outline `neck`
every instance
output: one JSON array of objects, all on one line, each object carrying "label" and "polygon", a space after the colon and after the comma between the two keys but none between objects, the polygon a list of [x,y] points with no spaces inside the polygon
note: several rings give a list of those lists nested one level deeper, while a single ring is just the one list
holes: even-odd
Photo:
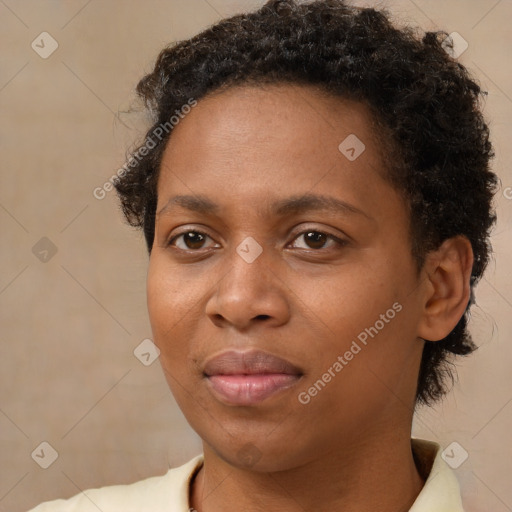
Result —
[{"label": "neck", "polygon": [[425,483],[417,469],[413,458],[409,431],[400,433],[395,430],[386,434],[373,435],[355,443],[346,443],[300,466],[277,472],[260,472],[237,468],[223,460],[205,444],[204,449],[204,464],[192,484],[191,505],[197,512],[219,512],[227,510],[244,510],[250,512],[281,510],[289,512],[305,512],[303,510],[355,512],[393,512],[409,510]]}]

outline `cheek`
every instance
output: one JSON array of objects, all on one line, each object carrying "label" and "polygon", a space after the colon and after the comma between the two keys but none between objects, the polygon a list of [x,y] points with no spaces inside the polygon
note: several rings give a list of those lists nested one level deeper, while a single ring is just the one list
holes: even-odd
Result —
[{"label": "cheek", "polygon": [[148,270],[146,291],[148,311],[152,325],[159,332],[176,324],[179,328],[182,319],[192,310],[200,295],[203,291],[192,281],[183,277],[182,273],[167,262],[161,255],[155,254],[151,258]]},{"label": "cheek", "polygon": [[185,354],[184,340],[188,338],[182,333],[187,323],[183,320],[190,313],[192,302],[187,294],[187,289],[173,276],[176,275],[166,267],[165,263],[152,255],[148,270],[146,291],[147,295],[147,305],[154,341],[161,351],[161,359],[174,361],[181,352]]},{"label": "cheek", "polygon": [[152,259],[149,266],[146,289],[147,295],[147,306],[153,333],[157,339],[157,343],[160,332],[170,325],[172,325],[173,307],[173,297],[176,292],[162,275],[159,269],[159,265]]},{"label": "cheek", "polygon": [[190,348],[186,342],[192,338],[186,332],[187,321],[183,321],[191,309],[180,288],[180,283],[171,277],[173,274],[166,269],[165,263],[155,258],[149,264],[146,289],[148,311],[154,342],[160,350],[159,360],[166,380],[173,395],[182,410],[187,410],[190,396],[194,389],[190,379],[190,374],[188,362],[188,355]]},{"label": "cheek", "polygon": [[332,338],[332,334],[339,333],[344,333],[349,337],[356,336],[359,332],[372,325],[378,320],[380,314],[385,314],[399,298],[400,292],[390,276],[377,267],[372,268],[370,265],[363,264],[356,266],[352,265],[340,269],[336,273],[332,273],[323,280],[317,278],[302,282],[300,298],[305,306],[305,312],[310,311],[310,315],[320,320],[320,325],[324,327],[325,335]]},{"label": "cheek", "polygon": [[359,372],[355,369],[370,366],[390,375],[394,374],[394,366],[387,363],[391,355],[397,364],[403,363],[411,354],[411,346],[414,339],[414,321],[416,313],[410,290],[413,285],[407,267],[402,265],[402,270],[387,263],[380,264],[362,260],[360,264],[340,268],[339,272],[322,282],[317,279],[313,282],[303,282],[302,294],[305,315],[311,318],[310,326],[314,326],[317,346],[322,348],[315,355],[312,361],[314,378],[326,371],[334,364],[339,356],[346,356],[347,365],[356,367],[350,372],[353,378],[363,379],[367,370]]}]

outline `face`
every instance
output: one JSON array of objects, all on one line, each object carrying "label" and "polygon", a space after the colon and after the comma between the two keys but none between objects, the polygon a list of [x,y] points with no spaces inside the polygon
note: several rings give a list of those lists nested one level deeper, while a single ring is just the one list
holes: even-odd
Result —
[{"label": "face", "polygon": [[200,100],[195,108],[174,128],[163,157],[159,179],[155,238],[148,269],[147,292],[150,320],[165,376],[184,415],[208,448],[230,464],[263,471],[282,470],[304,464],[337,449],[353,448],[370,436],[380,436],[399,422],[410,422],[422,349],[417,333],[422,284],[411,255],[407,209],[400,195],[385,181],[380,153],[386,145],[372,130],[371,116],[364,105],[321,94],[310,86],[274,85],[263,88],[236,87]]}]

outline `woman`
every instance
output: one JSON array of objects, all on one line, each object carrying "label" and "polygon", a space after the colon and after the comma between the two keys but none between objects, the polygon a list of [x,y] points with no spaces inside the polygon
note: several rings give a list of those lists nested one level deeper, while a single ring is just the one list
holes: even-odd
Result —
[{"label": "woman", "polygon": [[[411,30],[394,28],[385,12],[349,6],[339,0],[321,0],[310,3],[272,0],[257,11],[225,19],[192,38],[162,50],[153,69],[136,87],[155,121],[142,143],[114,182],[128,223],[143,229],[150,257],[147,284],[148,312],[165,377],[186,419],[203,440],[203,452],[182,467],[133,484],[86,491],[72,498],[39,505],[33,511],[267,511],[271,510],[456,512],[463,510],[458,484],[437,443],[410,437],[413,414],[417,405],[434,403],[448,391],[449,357],[469,354],[476,348],[465,328],[473,290],[489,258],[489,233],[495,219],[491,206],[497,178],[489,169],[492,148],[479,106],[480,88],[448,52],[450,42],[444,33],[427,33],[421,40]],[[460,444],[447,456],[462,457]]]}]

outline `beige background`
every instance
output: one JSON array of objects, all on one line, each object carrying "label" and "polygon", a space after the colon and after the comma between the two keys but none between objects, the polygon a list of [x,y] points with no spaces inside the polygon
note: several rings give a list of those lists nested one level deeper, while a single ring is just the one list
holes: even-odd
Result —
[{"label": "beige background", "polygon": [[[200,451],[199,439],[189,428],[167,388],[158,361],[146,368],[132,353],[142,340],[151,337],[145,302],[146,254],[142,236],[123,224],[112,190],[103,201],[93,198],[92,190],[101,185],[122,165],[125,152],[142,134],[143,127],[136,115],[116,114],[131,105],[135,83],[152,65],[158,51],[169,41],[188,37],[222,17],[260,5],[264,1],[216,0],[0,0],[0,227],[1,231],[0,312],[0,511],[21,512],[44,500],[71,496],[86,488],[129,482],[165,472],[169,466],[178,466]],[[459,382],[443,404],[419,414],[414,425],[414,435],[438,441],[445,447],[456,440],[470,455],[456,471],[462,485],[467,511],[512,511],[511,459],[512,395],[511,359],[512,275],[510,268],[512,200],[506,198],[505,189],[512,186],[511,161],[512,74],[510,65],[512,4],[509,0],[392,0],[376,4],[388,7],[401,22],[459,32],[470,45],[459,60],[470,68],[489,92],[485,110],[491,125],[497,156],[493,166],[501,178],[503,187],[497,198],[499,221],[493,237],[495,259],[477,290],[472,329],[481,350],[459,365]],[[30,456],[43,440],[48,442],[58,451],[58,459],[45,471]],[[60,46],[51,56],[43,60],[30,46],[42,31],[49,32]],[[49,238],[58,250],[46,263],[39,260],[31,249],[43,237]]]}]

